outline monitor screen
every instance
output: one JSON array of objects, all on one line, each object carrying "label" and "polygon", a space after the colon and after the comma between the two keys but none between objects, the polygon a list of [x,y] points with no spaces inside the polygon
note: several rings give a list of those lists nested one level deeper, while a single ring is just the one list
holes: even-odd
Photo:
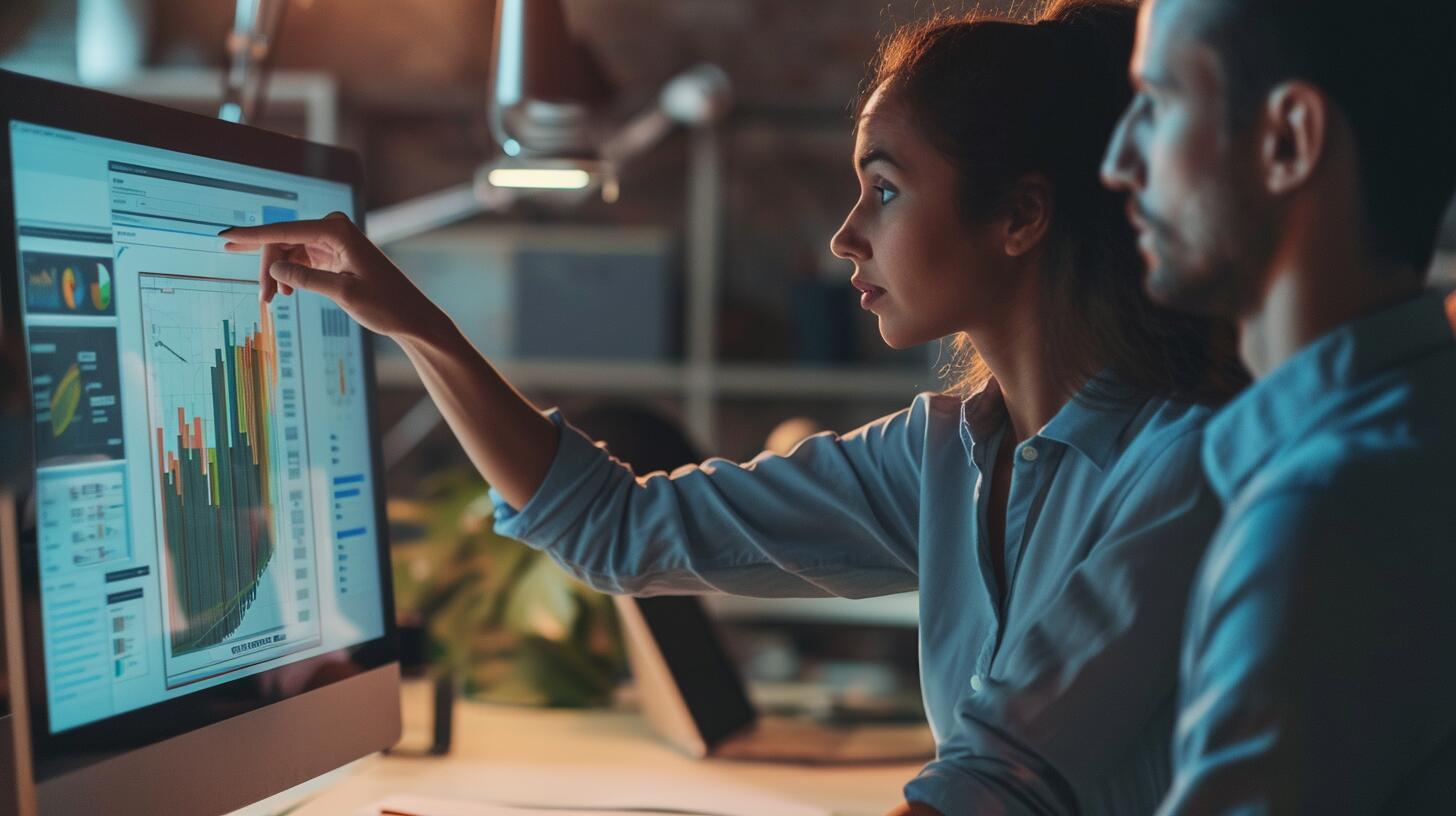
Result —
[{"label": "monitor screen", "polygon": [[372,451],[364,384],[365,338],[357,324],[323,297],[304,293],[260,305],[257,256],[225,254],[217,232],[226,227],[354,213],[355,190],[337,181],[273,171],[14,120],[9,122],[21,322],[30,369],[35,469],[34,522],[44,669],[45,715],[53,735],[381,637],[385,633]]}]

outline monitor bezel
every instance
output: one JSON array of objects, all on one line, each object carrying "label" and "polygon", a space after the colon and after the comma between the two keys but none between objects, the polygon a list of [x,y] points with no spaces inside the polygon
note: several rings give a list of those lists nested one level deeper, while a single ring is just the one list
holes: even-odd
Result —
[{"label": "monitor bezel", "polygon": [[[364,171],[358,156],[351,151],[71,85],[0,71],[0,225],[0,256],[14,273],[0,275],[0,352],[24,374],[14,382],[0,384],[0,410],[22,413],[6,419],[21,428],[11,471],[19,547],[22,622],[35,779],[39,782],[307,693],[398,660],[377,403],[377,389],[372,348],[366,331],[363,346],[364,389],[375,501],[383,635],[374,639],[53,734],[50,730],[41,635],[38,557],[34,521],[22,514],[36,487],[28,363],[21,312],[11,144],[12,120],[347,184],[352,188],[355,220],[363,227]],[[284,668],[291,674],[325,677],[318,684],[295,688],[271,680]],[[2,393],[7,389],[23,390],[22,398]]]}]

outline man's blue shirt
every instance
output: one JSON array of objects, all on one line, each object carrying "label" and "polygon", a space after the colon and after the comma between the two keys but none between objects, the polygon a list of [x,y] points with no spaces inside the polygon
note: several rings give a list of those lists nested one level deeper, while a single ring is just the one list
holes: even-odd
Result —
[{"label": "man's blue shirt", "polygon": [[1456,341],[1439,299],[1425,295],[1347,324],[1306,347],[1229,405],[1207,426],[1203,454],[1207,475],[1228,509],[1194,587],[1183,649],[1174,785],[1163,814],[1261,813],[1456,814],[1456,434]]}]

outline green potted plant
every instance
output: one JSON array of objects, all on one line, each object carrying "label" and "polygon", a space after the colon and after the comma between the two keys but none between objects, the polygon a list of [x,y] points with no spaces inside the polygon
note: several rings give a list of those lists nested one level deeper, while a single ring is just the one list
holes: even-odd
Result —
[{"label": "green potted plant", "polygon": [[484,484],[472,470],[451,470],[429,477],[414,500],[390,500],[395,596],[401,620],[414,622],[424,629],[426,657],[432,672],[452,674],[467,697],[505,703],[569,707],[605,706],[625,668],[625,657],[611,600],[570,577],[546,555],[493,532],[493,507]]}]

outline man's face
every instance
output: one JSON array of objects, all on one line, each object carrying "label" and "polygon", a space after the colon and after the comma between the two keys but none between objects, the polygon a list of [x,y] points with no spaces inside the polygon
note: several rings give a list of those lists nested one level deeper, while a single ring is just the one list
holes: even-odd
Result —
[{"label": "man's face", "polygon": [[1271,248],[1266,236],[1273,233],[1273,204],[1260,185],[1254,134],[1235,132],[1228,115],[1226,83],[1219,54],[1198,38],[1208,11],[1190,0],[1154,0],[1142,8],[1131,74],[1137,95],[1121,119],[1104,158],[1102,173],[1107,186],[1129,194],[1128,213],[1139,235],[1139,247],[1148,265],[1147,288],[1152,299],[1176,308],[1228,317],[1243,316],[1256,304]]}]

